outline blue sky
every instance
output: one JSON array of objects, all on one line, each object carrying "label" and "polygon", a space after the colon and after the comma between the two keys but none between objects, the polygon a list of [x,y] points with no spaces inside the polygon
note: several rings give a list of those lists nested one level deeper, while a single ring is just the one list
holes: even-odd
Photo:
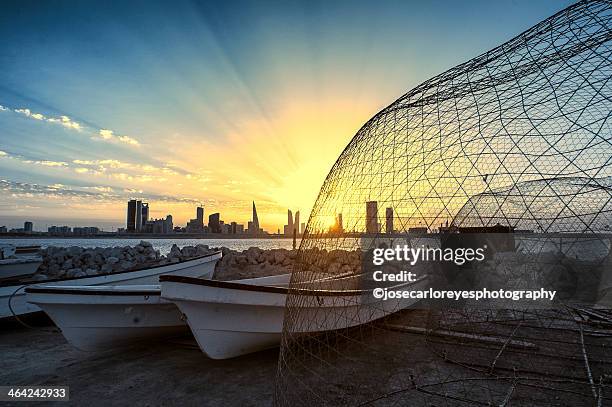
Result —
[{"label": "blue sky", "polygon": [[226,221],[246,222],[250,216],[250,200],[256,200],[264,228],[273,232],[284,223],[287,208],[308,213],[323,180],[340,151],[368,118],[419,83],[498,45],[572,3],[565,1],[369,1],[292,2],[288,1],[160,2],[6,1],[0,19],[0,225],[18,226],[26,219],[34,219],[36,230],[52,224],[96,224],[109,229],[123,225],[125,200],[136,195],[152,202],[152,216],[161,217],[171,212],[179,225],[194,216],[196,202],[204,203],[206,214],[219,211]]}]

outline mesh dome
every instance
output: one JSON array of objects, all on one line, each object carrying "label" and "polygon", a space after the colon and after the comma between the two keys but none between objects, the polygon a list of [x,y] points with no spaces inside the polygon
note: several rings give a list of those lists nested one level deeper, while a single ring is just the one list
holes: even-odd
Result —
[{"label": "mesh dome", "polygon": [[[582,1],[556,14],[500,46],[422,83],[371,118],[357,133],[331,168],[316,201],[297,257],[287,301],[275,399],[276,405],[507,405],[532,405],[562,398],[572,405],[592,404],[612,396],[607,380],[612,362],[604,349],[612,344],[609,339],[585,337],[582,327],[558,323],[575,318],[556,311],[544,314],[488,311],[383,310],[383,305],[347,295],[328,296],[318,308],[301,288],[342,291],[360,289],[353,279],[335,278],[359,273],[363,254],[383,238],[421,234],[434,240],[441,229],[451,227],[489,227],[499,224],[534,233],[541,237],[577,234],[598,242],[599,264],[609,268],[609,237],[612,208],[612,136],[610,131],[612,54],[612,4],[608,1]],[[485,343],[483,352],[465,343],[446,345],[435,343],[433,335],[414,335],[391,328],[399,324],[423,327],[423,333],[450,327],[481,336],[496,329],[496,338],[526,337],[537,348],[508,346],[510,339]],[[603,360],[585,371],[583,354]],[[500,328],[499,319],[525,320],[520,325]],[[548,358],[557,353],[568,357],[553,366]],[[480,368],[468,365],[474,354],[480,355]],[[448,364],[453,355],[462,355],[460,362]],[[568,380],[568,368],[577,372]],[[517,367],[530,372],[518,374]]]}]

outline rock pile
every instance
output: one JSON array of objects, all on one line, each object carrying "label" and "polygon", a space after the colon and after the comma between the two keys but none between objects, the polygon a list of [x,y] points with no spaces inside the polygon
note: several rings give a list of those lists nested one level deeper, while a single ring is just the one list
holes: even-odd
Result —
[{"label": "rock pile", "polygon": [[252,247],[242,252],[222,247],[223,258],[217,264],[215,272],[214,279],[223,280],[229,280],[259,277],[269,275],[275,275],[291,273],[297,251],[282,249],[276,249],[264,250],[256,247]]},{"label": "rock pile", "polygon": [[[43,262],[33,278],[40,281],[51,279],[72,278],[120,272],[176,263],[205,255],[213,251],[221,250],[224,256],[216,265],[214,278],[220,280],[230,280],[291,273],[295,262],[297,250],[275,249],[265,250],[255,247],[242,251],[233,250],[226,247],[214,248],[202,244],[180,248],[175,243],[165,257],[148,242],[142,241],[134,247],[129,246],[104,248],[60,247],[50,246],[42,251]],[[338,250],[333,251],[317,250],[317,253],[309,253],[305,257],[310,259],[312,254],[316,254],[315,259],[309,266],[312,270],[335,274],[357,270],[361,267],[359,251],[350,252]]]},{"label": "rock pile", "polygon": [[181,249],[174,244],[168,256],[161,255],[159,251],[154,249],[151,243],[142,240],[137,246],[121,246],[105,248],[98,247],[94,248],[84,248],[75,246],[69,247],[60,247],[50,246],[42,250],[43,262],[34,277],[35,280],[43,281],[48,279],[71,278],[89,276],[119,272],[175,263],[206,254],[211,251],[206,245],[186,246]]}]

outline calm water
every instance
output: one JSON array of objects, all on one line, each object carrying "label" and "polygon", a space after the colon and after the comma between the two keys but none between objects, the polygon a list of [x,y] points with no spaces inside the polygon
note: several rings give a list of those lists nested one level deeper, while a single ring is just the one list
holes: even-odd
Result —
[{"label": "calm water", "polygon": [[[58,238],[43,238],[37,239],[21,238],[19,239],[0,239],[0,243],[7,243],[20,246],[33,245],[39,245],[43,247],[51,246],[64,247],[74,246],[87,247],[135,246],[142,240],[148,241],[163,254],[167,254],[174,243],[180,247],[187,246],[193,246],[201,243],[210,247],[219,247],[223,246],[235,250],[245,250],[251,247],[258,247],[264,249],[272,249],[279,248],[292,249],[292,238],[284,239],[88,239],[70,238],[66,239]],[[299,247],[299,239],[296,246]]]}]

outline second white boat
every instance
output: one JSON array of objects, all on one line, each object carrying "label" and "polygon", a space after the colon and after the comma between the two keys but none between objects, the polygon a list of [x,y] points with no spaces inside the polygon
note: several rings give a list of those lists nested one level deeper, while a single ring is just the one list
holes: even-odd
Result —
[{"label": "second white boat", "polygon": [[[212,359],[227,359],[280,345],[288,288],[279,286],[267,285],[260,280],[256,279],[249,284],[237,281],[226,281],[204,280],[178,276],[161,276],[160,281],[163,298],[175,303],[183,314],[202,351]],[[309,322],[309,333],[347,328],[376,320],[411,306],[419,300],[404,298],[390,299],[386,301],[373,299],[371,290],[319,290],[297,289],[291,293],[299,296],[300,307],[299,311]],[[389,288],[396,290],[423,290],[427,283],[427,278],[423,277],[415,282],[405,283]],[[368,306],[363,306],[365,301],[369,301]]]}]

